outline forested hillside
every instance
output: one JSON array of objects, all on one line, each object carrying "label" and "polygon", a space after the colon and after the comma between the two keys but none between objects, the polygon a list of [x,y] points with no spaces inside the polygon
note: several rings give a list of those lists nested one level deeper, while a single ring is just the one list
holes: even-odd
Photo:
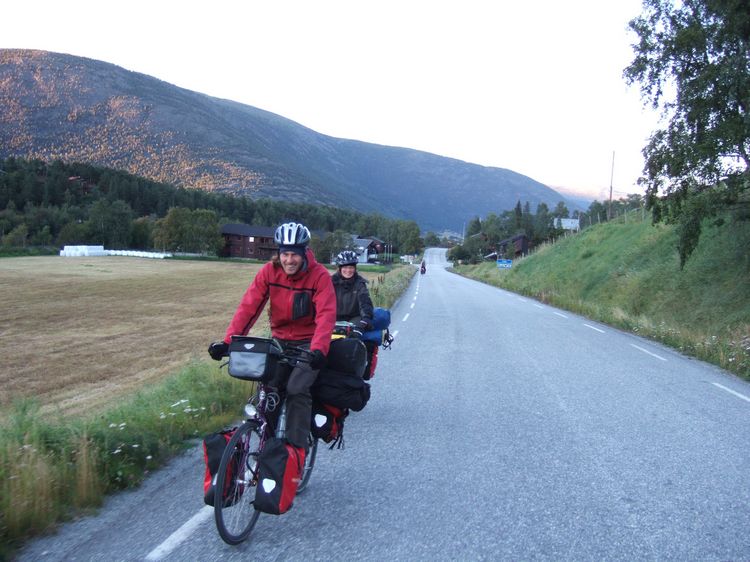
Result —
[{"label": "forested hillside", "polygon": [[45,51],[0,49],[0,158],[14,157],[51,161],[80,162],[122,170],[156,181],[179,186],[248,196],[327,205],[417,222],[422,229],[459,231],[466,221],[488,208],[496,212],[511,208],[518,200],[554,206],[565,197],[537,181],[508,169],[482,166],[411,149],[385,146],[326,136],[283,117],[257,108],[197,93],[100,61]]},{"label": "forested hillside", "polygon": [[0,241],[4,248],[74,244],[102,244],[110,248],[179,250],[189,252],[216,252],[223,242],[219,234],[219,224],[234,222],[263,226],[272,226],[286,220],[302,221],[315,231],[331,232],[342,231],[377,237],[393,245],[396,250],[405,253],[415,253],[421,246],[420,232],[417,223],[326,206],[267,199],[254,200],[244,197],[176,187],[135,176],[125,172],[84,164],[47,163],[10,158],[0,162]]}]

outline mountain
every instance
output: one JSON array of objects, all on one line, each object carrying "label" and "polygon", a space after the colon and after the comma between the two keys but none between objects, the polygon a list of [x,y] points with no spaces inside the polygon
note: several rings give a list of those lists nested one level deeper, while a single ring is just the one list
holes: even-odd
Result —
[{"label": "mountain", "polygon": [[[0,155],[90,163],[124,170],[147,178],[177,185],[258,197],[268,197],[331,205],[416,221],[423,229],[461,229],[463,223],[472,217],[512,209],[518,200],[530,202],[533,210],[542,201],[552,207],[566,198],[538,181],[506,169],[486,167],[411,149],[385,146],[326,136],[287,119],[261,109],[183,89],[160,80],[101,61],[45,51],[1,49],[0,54]],[[578,206],[566,201],[571,211]]]}]

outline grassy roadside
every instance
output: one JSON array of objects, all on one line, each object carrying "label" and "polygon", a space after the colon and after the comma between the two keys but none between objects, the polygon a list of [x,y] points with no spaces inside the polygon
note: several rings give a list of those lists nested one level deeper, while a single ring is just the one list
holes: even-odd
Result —
[{"label": "grassy roadside", "polygon": [[[56,412],[49,406],[26,396],[10,401],[9,413],[0,420],[0,559],[10,556],[23,540],[51,530],[59,522],[99,506],[107,493],[139,484],[146,475],[184,448],[187,439],[198,437],[228,423],[238,415],[239,407],[251,391],[247,383],[230,378],[212,362],[193,358],[169,375],[152,378],[116,397],[117,406],[86,408]],[[406,287],[414,273],[412,267],[397,267],[387,273],[369,274],[375,306],[391,307]],[[205,327],[201,331],[203,339],[220,333]],[[180,307],[173,314],[190,315],[190,308]],[[100,261],[105,275],[111,275],[111,267]],[[260,334],[267,329],[267,324],[255,331]],[[231,300],[238,300],[241,294],[232,294]],[[224,309],[223,325],[229,320]]]},{"label": "grassy roadside", "polygon": [[628,222],[621,221],[599,225],[539,249],[533,254],[515,262],[511,270],[498,270],[494,263],[456,267],[460,274],[528,296],[664,343],[750,380],[750,222],[728,222],[719,226],[706,224],[700,243],[683,270],[679,268],[675,229],[670,226],[652,224],[631,218]]}]

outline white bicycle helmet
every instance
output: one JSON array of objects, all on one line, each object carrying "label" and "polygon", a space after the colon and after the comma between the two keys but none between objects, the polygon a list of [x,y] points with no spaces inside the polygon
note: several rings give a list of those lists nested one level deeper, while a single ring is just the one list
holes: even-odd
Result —
[{"label": "white bicycle helmet", "polygon": [[335,259],[335,263],[339,266],[350,265],[355,265],[359,262],[357,255],[354,251],[346,250],[341,252],[337,255]]},{"label": "white bicycle helmet", "polygon": [[305,246],[309,243],[311,238],[309,229],[300,223],[290,222],[280,225],[276,230],[274,236],[275,243],[279,246]]}]

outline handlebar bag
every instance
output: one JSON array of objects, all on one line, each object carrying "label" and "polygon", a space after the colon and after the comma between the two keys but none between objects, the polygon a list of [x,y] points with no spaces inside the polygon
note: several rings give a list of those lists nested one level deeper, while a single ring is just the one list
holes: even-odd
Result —
[{"label": "handlebar bag", "polygon": [[367,363],[368,355],[367,350],[364,343],[356,338],[342,338],[331,341],[328,356],[327,354],[326,366],[333,370],[352,374],[361,378],[364,374]]},{"label": "handlebar bag", "polygon": [[254,381],[267,382],[275,374],[279,356],[284,352],[274,339],[245,336],[232,336],[232,340],[229,345],[229,356],[228,371],[231,376],[240,379]]}]

